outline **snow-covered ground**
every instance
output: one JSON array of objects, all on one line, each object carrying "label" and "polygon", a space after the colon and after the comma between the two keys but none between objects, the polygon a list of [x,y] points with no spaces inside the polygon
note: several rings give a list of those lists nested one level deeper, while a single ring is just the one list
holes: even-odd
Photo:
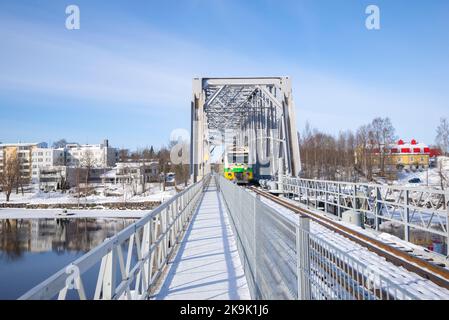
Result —
[{"label": "snow-covered ground", "polygon": [[[428,170],[413,172],[402,172],[398,174],[398,179],[396,183],[402,185],[414,187],[412,186],[427,186],[427,184],[432,187],[436,187],[440,188],[441,184],[441,180],[439,171],[439,168],[431,168]],[[449,157],[441,157],[442,164],[442,168],[443,174],[446,179],[449,179]],[[421,179],[421,183],[409,183],[410,180],[416,178]]]},{"label": "snow-covered ground", "polygon": [[[17,195],[15,192],[11,194],[10,203],[44,204],[67,203],[78,203],[78,200],[81,204],[88,203],[93,203],[126,202],[164,201],[176,194],[176,189],[172,186],[167,186],[166,191],[162,191],[159,183],[152,183],[144,194],[138,195],[132,195],[131,190],[126,189],[124,193],[123,188],[118,187],[114,190],[106,190],[102,187],[96,187],[95,190],[97,194],[85,197],[77,198],[75,193],[50,192],[46,193],[41,191],[29,192],[22,194],[19,192]],[[6,202],[6,198],[5,193],[0,193],[0,203]],[[107,193],[112,194],[108,196],[105,194]]]}]

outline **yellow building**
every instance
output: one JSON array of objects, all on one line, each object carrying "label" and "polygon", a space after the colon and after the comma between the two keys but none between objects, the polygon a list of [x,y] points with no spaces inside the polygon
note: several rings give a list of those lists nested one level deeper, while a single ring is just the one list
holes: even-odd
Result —
[{"label": "yellow building", "polygon": [[21,176],[24,181],[28,181],[31,180],[32,170],[32,154],[33,150],[39,147],[43,147],[43,144],[33,143],[18,143],[16,144],[0,144],[0,174],[3,173],[3,169],[9,159],[17,157],[19,161]]},{"label": "yellow building", "polygon": [[[395,144],[388,146],[385,156],[385,173],[395,173],[402,170],[411,171],[418,171],[425,170],[429,167],[430,155],[430,148],[426,145],[422,143],[418,143],[415,139],[410,142],[405,142],[400,140]],[[380,159],[378,151],[377,149],[373,159],[373,167],[380,170]]]},{"label": "yellow building", "polygon": [[[422,143],[418,143],[415,139],[407,143],[400,139],[397,143],[387,146],[384,156],[384,172],[387,177],[395,178],[396,174],[402,170],[409,171],[421,171],[429,168],[430,158],[430,148],[426,145]],[[371,157],[367,160],[371,165],[373,173],[380,173],[381,169],[381,157],[379,149],[371,149]],[[360,147],[356,149],[356,165],[360,165],[364,162],[363,157],[364,157]]]}]

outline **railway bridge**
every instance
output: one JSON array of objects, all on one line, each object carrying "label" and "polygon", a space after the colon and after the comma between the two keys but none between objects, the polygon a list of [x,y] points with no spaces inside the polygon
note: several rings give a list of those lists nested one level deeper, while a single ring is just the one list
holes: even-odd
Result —
[{"label": "railway bridge", "polygon": [[[299,150],[290,80],[287,76],[268,78],[199,78],[193,80],[191,148],[191,162],[192,184],[117,234],[27,292],[20,299],[289,299],[316,300],[449,299],[448,222],[448,191],[370,184],[300,179]],[[227,144],[241,144],[247,146],[256,179],[269,179],[271,183],[253,187],[237,185],[212,170],[213,154]],[[440,245],[437,253],[422,246],[421,237]]]}]

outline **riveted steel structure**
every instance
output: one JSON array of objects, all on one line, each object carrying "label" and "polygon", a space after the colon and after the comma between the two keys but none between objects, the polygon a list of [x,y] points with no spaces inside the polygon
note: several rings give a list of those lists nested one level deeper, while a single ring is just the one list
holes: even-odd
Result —
[{"label": "riveted steel structure", "polygon": [[194,183],[210,172],[211,157],[210,152],[212,146],[221,144],[232,143],[248,147],[250,163],[253,164],[255,177],[259,178],[276,176],[279,172],[292,176],[297,176],[301,170],[294,104],[292,94],[290,77],[263,77],[259,78],[193,78],[193,94],[191,108],[191,172]]}]

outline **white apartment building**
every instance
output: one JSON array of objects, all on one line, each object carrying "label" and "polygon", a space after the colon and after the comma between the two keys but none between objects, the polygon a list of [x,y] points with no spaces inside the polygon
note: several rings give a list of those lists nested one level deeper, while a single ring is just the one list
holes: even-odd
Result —
[{"label": "white apartment building", "polygon": [[65,150],[62,148],[57,149],[47,148],[35,148],[32,152],[32,182],[36,184],[39,180],[39,172],[43,169],[48,169],[54,166],[61,166],[65,164]]},{"label": "white apartment building", "polygon": [[93,145],[87,144],[83,145],[77,144],[70,144],[66,145],[66,166],[76,166],[85,167],[87,164],[93,168],[102,168],[113,167],[117,161],[118,153],[116,149],[109,146],[108,140],[103,141],[105,143]]}]

